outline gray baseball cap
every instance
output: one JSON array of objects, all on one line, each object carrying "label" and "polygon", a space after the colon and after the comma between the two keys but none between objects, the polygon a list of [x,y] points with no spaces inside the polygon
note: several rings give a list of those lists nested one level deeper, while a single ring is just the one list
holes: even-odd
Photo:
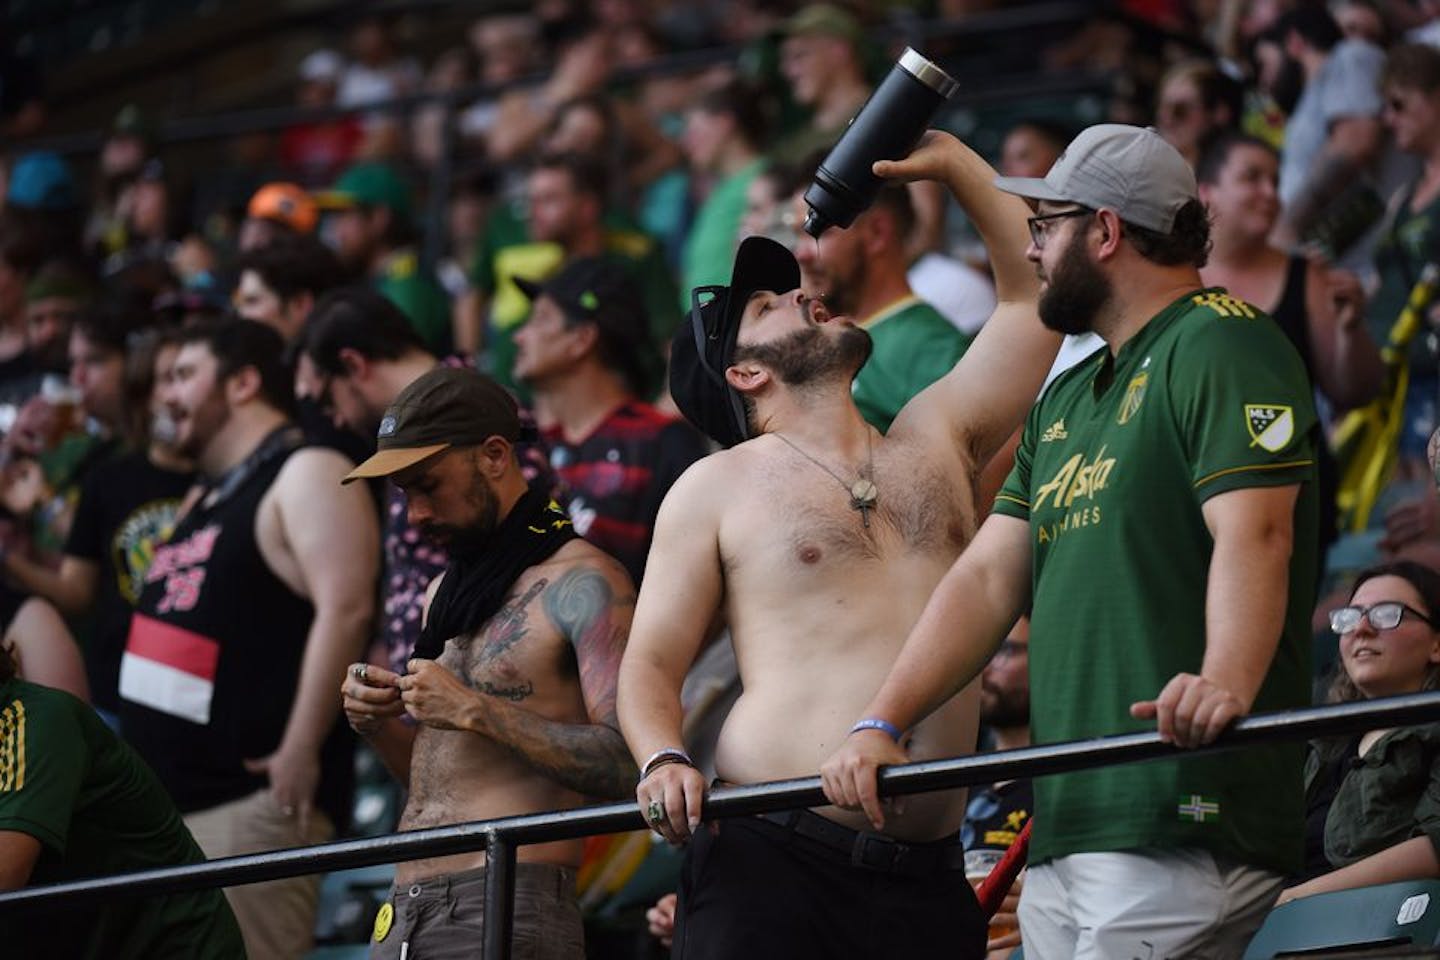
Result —
[{"label": "gray baseball cap", "polygon": [[1183,157],[1153,129],[1119,124],[1099,124],[1083,130],[1067,147],[1044,178],[997,177],[995,184],[1000,190],[1030,199],[1057,202],[1070,202],[1096,209],[1103,207],[1115,211],[1124,222],[1165,234],[1171,231],[1177,211],[1198,194],[1193,171]]}]

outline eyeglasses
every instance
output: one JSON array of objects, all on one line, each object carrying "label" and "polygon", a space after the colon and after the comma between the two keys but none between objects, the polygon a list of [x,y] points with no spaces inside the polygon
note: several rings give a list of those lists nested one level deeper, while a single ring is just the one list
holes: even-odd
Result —
[{"label": "eyeglasses", "polygon": [[1376,631],[1395,629],[1399,624],[1407,612],[1433,627],[1435,623],[1430,617],[1401,602],[1395,601],[1385,601],[1366,607],[1352,605],[1334,610],[1329,613],[1329,620],[1332,631],[1338,635],[1343,635],[1357,629],[1363,616]]},{"label": "eyeglasses", "polygon": [[1085,206],[1073,209],[1054,213],[1032,216],[1027,221],[1032,242],[1037,250],[1044,249],[1046,239],[1050,230],[1050,223],[1059,220],[1089,214],[1093,211]]}]

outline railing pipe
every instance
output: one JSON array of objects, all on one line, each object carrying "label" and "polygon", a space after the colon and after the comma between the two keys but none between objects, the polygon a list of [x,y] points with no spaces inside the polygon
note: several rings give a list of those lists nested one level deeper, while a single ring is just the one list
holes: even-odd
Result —
[{"label": "railing pipe", "polygon": [[[100,898],[244,884],[320,872],[482,850],[493,832],[515,846],[643,828],[644,823],[634,802],[626,801],[590,807],[436,827],[422,830],[228,858],[208,862],[49,885],[0,894],[0,913],[41,904],[67,905]],[[1440,691],[1245,717],[1210,746],[1184,752],[1161,742],[1155,732],[1127,734],[895,766],[883,771],[879,790],[884,795],[900,795],[1016,778],[1028,778],[1110,764],[1417,724],[1440,720]],[[708,798],[704,812],[706,820],[824,804],[819,777],[811,777],[718,789]]]},{"label": "railing pipe", "polygon": [[487,847],[482,954],[483,960],[509,960],[512,928],[517,845],[499,830],[491,830],[487,838]]}]

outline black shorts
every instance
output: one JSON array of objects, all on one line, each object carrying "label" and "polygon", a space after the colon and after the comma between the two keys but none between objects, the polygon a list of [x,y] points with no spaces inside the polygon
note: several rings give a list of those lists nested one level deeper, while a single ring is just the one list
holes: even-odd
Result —
[{"label": "black shorts", "polygon": [[[825,843],[763,818],[739,818],[722,821],[717,837],[702,826],[689,845],[681,876],[673,957],[679,960],[765,960],[771,958],[790,960],[923,960],[930,957],[957,960],[985,957],[986,922],[963,870],[963,857],[924,872],[852,865],[853,855],[838,849],[836,830],[857,838],[875,836],[846,830],[827,820],[823,825],[831,842]],[[921,844],[899,849],[917,851],[917,860],[932,859],[942,844]],[[958,851],[958,840],[942,841]],[[821,819],[806,810],[800,817]]]}]

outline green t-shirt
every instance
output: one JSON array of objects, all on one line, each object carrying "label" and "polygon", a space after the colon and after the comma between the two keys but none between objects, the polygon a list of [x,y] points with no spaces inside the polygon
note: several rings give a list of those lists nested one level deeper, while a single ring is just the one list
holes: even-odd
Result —
[{"label": "green t-shirt", "polygon": [[407,317],[430,351],[442,357],[450,352],[452,341],[452,327],[450,302],[443,289],[429,276],[421,270],[416,252],[410,249],[395,251],[387,258],[376,278],[376,286],[379,292],[397,306]]},{"label": "green t-shirt", "polygon": [[[1252,710],[1264,712],[1308,706],[1311,680],[1309,620],[1317,570],[1316,418],[1303,363],[1271,318],[1220,290],[1186,295],[1159,313],[1113,357],[1102,349],[1050,385],[1027,419],[1013,471],[996,499],[995,512],[1028,521],[1034,540],[1030,673],[1033,737],[1038,744],[1155,729],[1154,722],[1131,719],[1130,703],[1154,699],[1175,673],[1200,673],[1204,653],[1207,579],[1213,544],[1201,511],[1208,498],[1234,489],[1299,484],[1284,633]],[[1102,768],[1037,779],[1032,860],[1145,846],[1205,848],[1246,863],[1288,873],[1301,866],[1303,839],[1302,743]]]},{"label": "green t-shirt", "polygon": [[[1388,225],[1375,253],[1375,264],[1379,285],[1366,310],[1366,322],[1373,339],[1381,346],[1388,341],[1390,331],[1407,303],[1412,290],[1427,264],[1440,259],[1440,197],[1417,212],[1409,209],[1414,188],[1407,188],[1402,195],[1395,217]],[[1411,343],[1408,355],[1416,370],[1433,370],[1432,354],[1427,344],[1424,323]]]},{"label": "green t-shirt", "polygon": [[690,291],[697,286],[724,284],[729,282],[741,220],[746,208],[746,194],[751,183],[764,167],[764,161],[757,159],[717,183],[697,212],[685,243],[682,258],[682,283],[680,307],[682,314],[690,310]]},{"label": "green t-shirt", "polygon": [[856,405],[865,419],[883,433],[887,431],[898,412],[912,397],[949,372],[970,345],[971,339],[925,302],[911,295],[868,319],[863,324],[872,337],[873,347],[871,355],[853,382],[852,391]]},{"label": "green t-shirt", "polygon": [[[66,693],[15,679],[0,686],[0,829],[28,834],[43,845],[29,882],[31,886],[202,861],[206,859],[182,822],[178,809],[150,770],[83,702]],[[0,916],[0,952],[8,956],[123,958],[243,958],[245,954],[238,927],[220,889],[209,889],[193,893],[125,898],[45,916],[43,924],[27,913]]]}]

